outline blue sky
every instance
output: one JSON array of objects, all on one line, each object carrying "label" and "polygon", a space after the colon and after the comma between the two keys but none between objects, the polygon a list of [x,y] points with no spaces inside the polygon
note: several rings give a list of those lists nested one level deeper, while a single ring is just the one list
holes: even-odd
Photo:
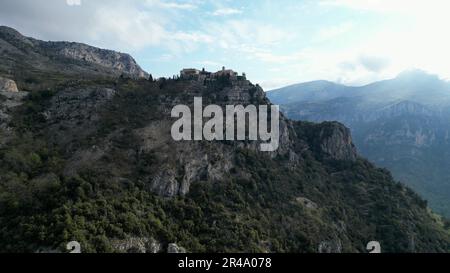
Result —
[{"label": "blue sky", "polygon": [[195,67],[215,71],[224,66],[246,73],[249,79],[267,89],[310,80],[325,79],[352,85],[358,85],[395,76],[404,69],[420,68],[439,75],[444,78],[450,78],[450,56],[447,52],[450,47],[447,28],[450,23],[449,14],[450,1],[440,0],[419,1],[413,0],[319,0],[312,1],[282,0],[277,1],[261,0],[234,1],[192,0],[180,1],[170,0],[2,0],[0,4],[0,24],[15,27],[24,34],[46,40],[66,40],[82,42],[101,47],[113,49],[132,54],[143,68],[157,77],[177,74],[183,67]]}]

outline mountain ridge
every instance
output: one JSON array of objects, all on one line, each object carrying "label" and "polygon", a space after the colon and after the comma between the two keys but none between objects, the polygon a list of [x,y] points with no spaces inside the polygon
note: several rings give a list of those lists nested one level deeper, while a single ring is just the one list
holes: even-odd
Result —
[{"label": "mountain ridge", "polygon": [[[432,207],[446,216],[450,215],[450,207],[447,182],[447,169],[436,162],[450,162],[448,156],[445,152],[449,147],[448,138],[450,115],[448,108],[450,104],[450,83],[433,75],[420,70],[405,71],[395,78],[373,83],[365,86],[357,87],[355,92],[322,99],[318,99],[312,102],[306,99],[307,95],[298,95],[298,100],[280,105],[282,110],[288,117],[300,120],[307,120],[316,122],[329,121],[339,121],[351,128],[358,150],[365,156],[379,165],[392,170],[396,178],[416,189],[428,199]],[[296,90],[302,93],[315,92],[312,89]],[[283,89],[278,96],[283,97]],[[289,89],[288,94],[296,91]],[[273,96],[269,91],[269,99]]]},{"label": "mountain ridge", "polygon": [[[0,39],[2,63],[0,65],[0,74],[7,78],[11,78],[20,82],[24,82],[22,89],[33,88],[32,84],[41,76],[36,73],[44,73],[49,77],[57,78],[58,76],[65,77],[79,78],[79,75],[90,75],[108,77],[126,76],[138,79],[141,78],[148,78],[149,74],[143,70],[129,54],[120,53],[115,51],[97,48],[85,44],[72,42],[47,42],[24,36],[16,30],[5,26],[0,26]],[[25,70],[28,74],[23,74]]]}]

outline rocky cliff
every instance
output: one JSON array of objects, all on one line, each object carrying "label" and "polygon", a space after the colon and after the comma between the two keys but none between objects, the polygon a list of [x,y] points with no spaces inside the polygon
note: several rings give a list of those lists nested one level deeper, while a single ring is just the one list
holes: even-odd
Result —
[{"label": "rocky cliff", "polygon": [[[76,80],[83,76],[88,78],[111,77],[125,76],[137,79],[144,78],[148,78],[149,74],[143,70],[130,55],[109,50],[101,49],[83,44],[71,42],[47,42],[24,36],[14,29],[4,26],[0,26],[0,76],[15,80],[21,89],[40,89],[47,88],[68,79]],[[45,87],[41,82],[41,78],[47,78]]]},{"label": "rocky cliff", "polygon": [[62,56],[71,59],[98,65],[137,79],[142,78],[147,79],[150,75],[140,68],[140,67],[130,55],[110,50],[102,49],[78,43],[56,42],[46,42],[38,41],[40,42],[34,42],[47,51],[49,51],[58,56]]}]

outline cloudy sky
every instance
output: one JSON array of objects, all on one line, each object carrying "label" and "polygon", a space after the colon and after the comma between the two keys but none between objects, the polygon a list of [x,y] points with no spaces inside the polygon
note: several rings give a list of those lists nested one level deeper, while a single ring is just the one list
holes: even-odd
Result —
[{"label": "cloudy sky", "polygon": [[81,42],[104,48],[108,48],[132,54],[143,68],[155,76],[172,76],[184,67],[203,67],[212,71],[225,66],[247,74],[252,81],[260,84],[267,90],[288,84],[320,79],[330,80],[352,85],[357,85],[391,77],[406,69],[419,68],[438,74],[443,78],[450,78],[450,36],[447,29],[450,24],[450,1],[444,0],[290,0],[250,0],[244,1],[220,0],[45,0],[0,0],[0,24],[14,27],[24,34],[45,40],[65,40]]}]

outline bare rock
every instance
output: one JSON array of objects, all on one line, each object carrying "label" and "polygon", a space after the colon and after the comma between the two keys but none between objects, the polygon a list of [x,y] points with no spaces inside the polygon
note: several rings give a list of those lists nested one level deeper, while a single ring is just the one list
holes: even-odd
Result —
[{"label": "bare rock", "polygon": [[95,64],[121,72],[134,78],[148,78],[149,74],[142,69],[130,55],[109,50],[101,49],[78,43],[56,42],[49,42],[45,45],[53,47],[56,49],[57,54],[73,59]]},{"label": "bare rock", "polygon": [[180,190],[182,187],[178,181],[176,177],[176,174],[174,170],[170,169],[164,169],[160,171],[160,173],[155,176],[151,182],[151,190],[161,196],[168,197],[173,197],[180,194],[181,192]]},{"label": "bare rock", "polygon": [[181,253],[187,253],[185,248],[181,247],[176,244],[173,243],[168,245],[168,251],[166,252],[174,254]]},{"label": "bare rock", "polygon": [[337,122],[325,122],[318,124],[316,124],[297,122],[297,125],[303,133],[308,132],[304,137],[306,136],[306,140],[311,149],[319,156],[324,159],[351,161],[355,161],[358,157],[357,152],[352,140],[350,130],[343,125]]},{"label": "bare rock", "polygon": [[13,92],[17,92],[19,91],[15,82],[12,80],[6,78],[0,77],[0,91]]},{"label": "bare rock", "polygon": [[322,151],[330,158],[337,160],[347,160],[352,161],[356,160],[357,156],[356,149],[352,141],[350,130],[341,124],[337,123],[332,123],[328,124],[324,124],[324,125],[318,136],[321,141],[320,147]]}]

